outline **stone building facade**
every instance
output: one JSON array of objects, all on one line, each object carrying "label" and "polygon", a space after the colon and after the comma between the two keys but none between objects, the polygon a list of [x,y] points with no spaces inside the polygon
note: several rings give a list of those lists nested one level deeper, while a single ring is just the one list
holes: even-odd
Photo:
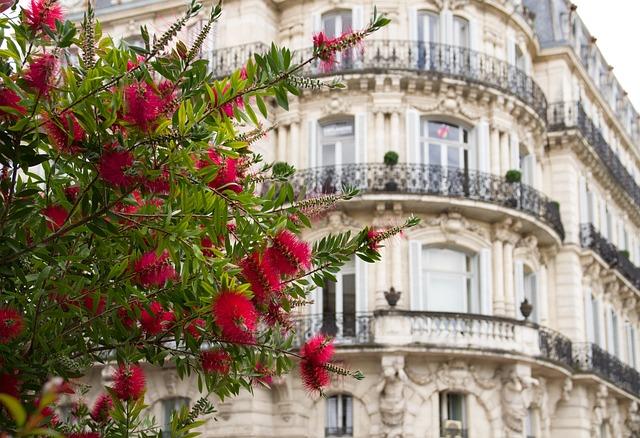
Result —
[{"label": "stone building facade", "polygon": [[[322,217],[306,238],[314,241],[329,232],[371,225],[385,228],[414,213],[423,223],[385,245],[382,262],[371,266],[356,259],[343,268],[336,283],[314,293],[314,303],[297,318],[299,341],[320,329],[336,335],[339,360],[365,373],[364,381],[334,379],[325,399],[307,396],[296,373],[275,381],[270,390],[262,389],[217,404],[218,414],[205,428],[206,437],[552,437],[640,437],[639,311],[640,275],[640,128],[637,114],[574,7],[564,0],[378,0],[374,4],[393,20],[390,25],[372,36],[363,49],[343,54],[334,72],[348,85],[345,91],[304,91],[287,112],[276,112],[270,122],[278,124],[275,134],[259,145],[268,159],[291,162],[300,170],[294,185],[310,194],[331,193],[345,183],[359,187],[362,195]],[[313,33],[323,29],[330,36],[363,26],[375,7],[371,0],[228,0],[222,20],[202,50],[218,76],[239,68],[251,53],[263,51],[271,41],[290,47],[301,61],[309,55]],[[184,2],[173,0],[95,0],[104,31],[135,44],[140,22],[160,32],[171,24]],[[161,423],[171,408],[198,398],[196,382],[179,381],[171,370],[151,370],[146,398]],[[110,367],[94,369],[94,396],[110,376]],[[182,33],[183,40],[193,39],[202,24],[196,20]],[[382,164],[386,151],[398,152],[400,159],[394,167]],[[392,289],[402,292],[396,306],[390,306],[384,295]],[[526,321],[520,309],[524,299],[534,307]],[[313,64],[304,72],[312,77],[324,74]],[[506,176],[510,170],[520,170],[520,183]],[[67,0],[70,9],[81,7],[82,1]]]}]

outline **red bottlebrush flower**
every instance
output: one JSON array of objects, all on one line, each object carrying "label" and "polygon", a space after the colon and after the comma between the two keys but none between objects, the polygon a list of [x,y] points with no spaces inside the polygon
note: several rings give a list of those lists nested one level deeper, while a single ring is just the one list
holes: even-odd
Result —
[{"label": "red bottlebrush flower", "polygon": [[105,309],[106,305],[106,301],[103,296],[99,296],[99,297],[96,303],[94,297],[91,293],[85,292],[82,301],[85,309],[94,315],[99,315],[103,313]]},{"label": "red bottlebrush flower", "polygon": [[229,373],[232,359],[228,352],[218,349],[212,349],[214,350],[203,351],[200,356],[202,368],[205,373],[214,373],[222,375],[226,375]]},{"label": "red bottlebrush flower", "polygon": [[319,55],[321,70],[326,73],[331,71],[333,67],[337,62],[336,54],[337,50],[336,46],[337,39],[332,39],[327,37],[324,32],[320,32],[313,36],[313,44]]},{"label": "red bottlebrush flower", "polygon": [[24,326],[22,315],[15,309],[8,307],[0,307],[0,344],[5,344],[20,335],[23,329],[23,324]]},{"label": "red bottlebrush flower", "polygon": [[276,270],[281,274],[287,276],[293,275],[302,270],[308,269],[311,265],[311,249],[308,243],[300,240],[294,234],[287,230],[282,230],[273,239],[273,246],[268,249],[266,254],[271,261]]},{"label": "red bottlebrush flower", "polygon": [[142,131],[147,132],[152,129],[161,112],[162,100],[150,84],[137,82],[126,86],[124,93],[124,97],[126,105],[126,110],[124,116],[125,121],[134,125]]},{"label": "red bottlebrush flower", "polygon": [[237,160],[235,159],[224,157],[218,153],[215,149],[211,148],[208,152],[208,160],[202,160],[197,163],[197,168],[203,168],[213,164],[218,166],[218,171],[213,180],[208,183],[209,187],[215,190],[220,190],[229,189],[238,193],[242,191],[242,188],[238,182]]},{"label": "red bottlebrush flower", "polygon": [[134,270],[136,274],[135,279],[138,284],[145,287],[154,286],[160,287],[164,286],[166,282],[176,277],[176,272],[169,259],[169,253],[165,250],[162,254],[157,255],[155,250],[151,250],[140,257],[134,264]]},{"label": "red bottlebrush flower", "polygon": [[136,323],[136,320],[131,316],[130,315],[130,310],[126,308],[122,307],[117,310],[117,316],[120,321],[124,327],[130,329],[134,327]]},{"label": "red bottlebrush flower", "polygon": [[149,305],[150,311],[143,309],[141,310],[140,319],[140,325],[147,335],[156,335],[167,331],[175,320],[175,316],[172,311],[166,311],[158,301],[152,301]]},{"label": "red bottlebrush flower", "polygon": [[143,56],[139,55],[137,55],[136,60],[135,62],[131,60],[128,60],[127,63],[127,71],[130,71],[136,67],[142,62],[143,62],[145,58]]},{"label": "red bottlebrush flower", "polygon": [[266,366],[260,363],[256,363],[254,370],[258,376],[254,378],[254,383],[261,383],[267,385],[272,385],[273,381],[273,371]]},{"label": "red bottlebrush flower", "polygon": [[158,87],[158,91],[160,96],[162,100],[160,111],[163,115],[169,116],[175,111],[177,107],[176,96],[176,91],[175,93],[176,86],[173,82],[166,80],[159,83]]},{"label": "red bottlebrush flower", "polygon": [[291,329],[292,325],[291,319],[289,314],[284,310],[279,302],[275,301],[271,301],[268,305],[266,314],[263,315],[265,321],[269,326],[273,326],[279,323],[283,329],[287,330]]},{"label": "red bottlebrush flower", "polygon": [[0,394],[7,394],[15,398],[20,398],[21,382],[15,374],[4,373],[0,373]]},{"label": "red bottlebrush flower", "polygon": [[108,420],[109,416],[109,412],[113,406],[113,402],[109,394],[103,393],[97,399],[91,411],[90,415],[93,420],[98,423],[104,423]]},{"label": "red bottlebrush flower", "polygon": [[381,248],[380,242],[376,239],[382,234],[378,231],[373,229],[369,229],[371,230],[368,230],[367,235],[368,247],[372,250],[376,251]]},{"label": "red bottlebrush flower", "polygon": [[143,371],[140,366],[136,365],[129,366],[124,364],[119,366],[119,367],[114,374],[114,383],[113,390],[118,398],[123,401],[136,400],[142,396],[145,389],[145,376]]},{"label": "red bottlebrush flower", "polygon": [[242,270],[242,275],[250,285],[256,301],[259,305],[270,301],[274,294],[280,291],[282,287],[279,277],[279,271],[273,266],[271,257],[254,252],[240,261],[239,265]]},{"label": "red bottlebrush flower", "polygon": [[[26,114],[26,108],[18,104],[21,100],[19,96],[12,90],[7,88],[0,88],[0,107],[6,107],[11,108],[15,110],[21,114]],[[4,110],[0,109],[0,118],[16,119],[17,115],[8,112]]]},{"label": "red bottlebrush flower", "polygon": [[142,185],[146,193],[161,194],[166,195],[170,193],[170,175],[167,169],[163,169],[161,174],[154,178],[150,178],[144,179]]},{"label": "red bottlebrush flower", "polygon": [[53,146],[58,152],[70,155],[76,155],[84,149],[82,144],[85,138],[86,133],[79,123],[74,114],[70,112],[66,112],[60,116],[52,118],[47,117],[43,125],[46,132]]},{"label": "red bottlebrush flower", "polygon": [[61,228],[64,224],[68,216],[68,213],[66,209],[60,205],[54,204],[42,209],[42,213],[47,220],[47,225],[51,231],[56,231]]},{"label": "red bottlebrush flower", "polygon": [[55,29],[55,21],[63,21],[63,14],[61,5],[55,0],[31,0],[30,7],[25,10],[25,21],[28,27],[35,32],[43,29],[43,25],[51,29]]},{"label": "red bottlebrush flower", "polygon": [[48,97],[48,96],[54,85],[57,78],[57,72],[59,65],[57,58],[51,54],[44,54],[37,57],[30,63],[28,68],[24,75],[24,79],[28,86],[38,93],[41,97]]},{"label": "red bottlebrush flower", "polygon": [[212,250],[214,246],[213,242],[210,237],[206,236],[203,236],[200,241],[201,249],[202,253],[207,257],[213,257],[214,253]]},{"label": "red bottlebrush flower", "polygon": [[76,433],[71,433],[67,435],[66,434],[66,438],[101,438],[101,437],[100,433],[96,432],[74,432]]},{"label": "red bottlebrush flower", "polygon": [[243,343],[250,343],[254,341],[254,332],[256,328],[257,312],[252,302],[245,296],[239,293],[230,291],[224,291],[215,298],[213,305],[213,312],[214,318],[222,333],[223,337],[231,341],[235,341]]},{"label": "red bottlebrush flower", "polygon": [[300,364],[300,372],[304,386],[310,391],[319,391],[330,383],[330,375],[326,366],[331,359],[334,353],[333,341],[323,335],[316,335],[305,343],[301,349],[300,354],[302,357]]},{"label": "red bottlebrush flower", "polygon": [[[45,424],[49,424],[55,427],[56,426],[60,423],[60,419],[51,406],[47,406],[41,409],[41,413],[45,420],[44,419]],[[34,404],[38,405],[39,403],[38,399],[36,399]]]},{"label": "red bottlebrush flower", "polygon": [[185,325],[185,332],[189,333],[194,339],[199,340],[202,335],[201,329],[204,329],[206,326],[206,321],[201,318],[197,318]]},{"label": "red bottlebrush flower", "polygon": [[132,153],[127,150],[116,150],[114,145],[107,146],[100,159],[98,166],[98,170],[100,177],[108,183],[114,186],[124,188],[128,187],[134,184],[136,180],[136,176],[129,174],[133,166],[134,158]]},{"label": "red bottlebrush flower", "polygon": [[80,191],[80,187],[78,186],[69,186],[64,189],[65,198],[66,197],[69,202],[74,203],[77,199],[79,195]]}]

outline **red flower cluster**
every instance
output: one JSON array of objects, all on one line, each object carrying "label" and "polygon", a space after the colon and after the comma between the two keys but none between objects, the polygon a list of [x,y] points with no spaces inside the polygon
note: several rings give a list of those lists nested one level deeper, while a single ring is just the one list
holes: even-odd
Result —
[{"label": "red flower cluster", "polygon": [[330,383],[330,376],[329,372],[326,368],[326,366],[332,358],[334,353],[334,348],[333,341],[329,338],[321,334],[318,334],[306,342],[302,347],[300,353],[302,357],[300,364],[300,372],[304,386],[311,391],[319,391]]},{"label": "red flower cluster", "polygon": [[159,117],[167,114],[174,109],[174,87],[173,83],[166,81],[160,84],[157,89],[152,84],[138,81],[127,85],[124,90],[125,110],[123,120],[135,126],[143,132],[148,132],[155,127]]},{"label": "red flower cluster", "polygon": [[161,194],[165,195],[170,193],[170,175],[167,169],[165,167],[158,176],[153,178],[146,178],[142,184],[144,189],[146,193]]},{"label": "red flower cluster", "polygon": [[311,249],[308,243],[300,240],[292,233],[286,229],[278,233],[273,239],[273,246],[267,249],[267,257],[271,259],[273,265],[278,272],[285,276],[291,276],[302,270],[309,269],[311,265]]},{"label": "red flower cluster", "polygon": [[97,399],[91,411],[90,415],[93,420],[98,423],[103,423],[107,421],[109,417],[109,412],[113,406],[113,402],[109,394],[103,393]]},{"label": "red flower cluster", "polygon": [[240,261],[239,265],[242,270],[242,275],[251,286],[251,289],[258,304],[269,303],[276,293],[282,289],[278,272],[272,263],[271,258],[259,253],[254,252]]},{"label": "red flower cluster", "polygon": [[[19,96],[12,90],[8,88],[0,88],[0,107],[6,107],[11,108],[15,110],[21,114],[26,114],[26,108],[20,105],[19,103],[21,100]],[[18,117],[14,114],[12,114],[4,110],[0,109],[0,118],[16,119]]]},{"label": "red flower cluster", "polygon": [[57,72],[59,65],[57,58],[51,54],[44,54],[33,58],[33,59],[24,75],[24,79],[28,86],[38,93],[41,97],[48,97],[48,96],[54,85],[57,78]]},{"label": "red flower cluster", "polygon": [[148,335],[156,335],[167,331],[175,320],[174,312],[165,310],[161,303],[156,301],[152,301],[149,306],[149,311],[145,309],[141,309],[140,320],[140,324],[144,332]]},{"label": "red flower cluster", "polygon": [[252,302],[245,296],[237,292],[229,291],[224,291],[217,296],[213,303],[213,316],[222,333],[223,337],[231,341],[235,341],[245,343],[250,343],[254,341],[254,332],[256,328],[257,318],[257,312]]},{"label": "red flower cluster", "polygon": [[169,253],[165,250],[158,256],[155,250],[151,250],[141,256],[134,264],[135,279],[138,284],[144,287],[155,286],[160,287],[164,286],[166,282],[176,277],[176,272],[169,259]]},{"label": "red flower cluster", "polygon": [[106,301],[104,297],[100,295],[96,303],[93,295],[85,291],[83,298],[83,304],[86,310],[95,315],[103,314],[106,306]]},{"label": "red flower cluster", "polygon": [[0,373],[0,394],[7,394],[15,398],[20,398],[20,393],[21,383],[16,374]]},{"label": "red flower cluster", "polygon": [[140,366],[136,365],[129,366],[124,364],[119,366],[114,375],[114,383],[113,390],[119,399],[125,401],[138,399],[142,396],[145,389],[145,376]]},{"label": "red flower cluster", "polygon": [[8,307],[0,307],[0,344],[5,344],[18,336],[22,332],[23,326],[23,319],[21,314],[15,309]]},{"label": "red flower cluster", "polygon": [[367,235],[368,247],[372,250],[376,251],[381,248],[380,242],[378,239],[381,234],[381,232],[373,229],[369,229],[367,233]]},{"label": "red flower cluster", "polygon": [[228,375],[230,368],[232,359],[228,352],[220,349],[214,349],[201,352],[200,356],[202,368],[205,373],[213,373],[223,375]]},{"label": "red flower cluster", "polygon": [[313,36],[313,41],[314,47],[321,62],[320,66],[322,71],[326,73],[330,72],[337,61],[336,53],[355,46],[361,44],[363,37],[362,33],[347,31],[340,36],[335,38],[328,38],[324,32],[320,32]]},{"label": "red flower cluster", "polygon": [[133,154],[129,151],[125,149],[120,150],[116,148],[115,144],[111,144],[106,147],[100,159],[98,166],[98,170],[100,177],[108,183],[117,187],[126,188],[132,185],[136,182],[136,177],[130,173],[133,166],[134,158]]},{"label": "red flower cluster", "polygon": [[52,204],[41,210],[43,214],[47,220],[47,225],[51,231],[56,231],[61,228],[64,224],[68,216],[67,210],[63,206],[56,204]]},{"label": "red flower cluster", "polygon": [[80,187],[75,185],[73,186],[69,186],[64,189],[64,192],[65,196],[69,202],[74,203],[77,199],[80,193]]},{"label": "red flower cluster", "polygon": [[86,133],[79,123],[75,115],[71,112],[67,112],[55,118],[47,117],[43,125],[46,132],[51,142],[58,152],[69,155],[76,155],[84,149],[82,144],[85,138]]},{"label": "red flower cluster", "polygon": [[254,371],[258,376],[254,378],[253,383],[261,383],[267,385],[272,385],[273,381],[273,371],[263,364],[258,362],[255,366]]},{"label": "red flower cluster", "polygon": [[208,152],[208,159],[201,160],[197,163],[197,167],[200,169],[207,167],[213,164],[218,167],[218,171],[216,175],[208,184],[209,187],[215,190],[223,190],[228,189],[238,193],[242,191],[242,187],[239,183],[238,160],[223,156],[212,147]]},{"label": "red flower cluster", "polygon": [[206,321],[201,318],[197,318],[185,325],[184,331],[190,334],[195,340],[199,340],[201,338],[202,334],[201,330],[206,327]]},{"label": "red flower cluster", "polygon": [[63,21],[63,14],[61,5],[55,0],[31,0],[30,7],[25,10],[25,20],[28,27],[35,32],[43,29],[43,25],[51,29],[55,29],[55,21]]}]

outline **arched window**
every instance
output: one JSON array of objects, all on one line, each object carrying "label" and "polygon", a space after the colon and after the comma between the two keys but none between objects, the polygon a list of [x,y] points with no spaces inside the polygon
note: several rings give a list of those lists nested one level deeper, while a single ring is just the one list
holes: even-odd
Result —
[{"label": "arched window", "polygon": [[171,418],[174,412],[178,412],[184,407],[188,407],[190,403],[190,399],[186,397],[172,397],[161,400],[162,418],[162,436],[168,438],[171,436]]},{"label": "arched window", "polygon": [[455,16],[453,18],[453,45],[458,47],[469,48],[470,46],[470,30],[469,21],[463,17]]},{"label": "arched window", "polygon": [[[328,38],[336,38],[345,33],[353,30],[353,15],[351,10],[333,10],[322,15],[321,20],[322,30]],[[347,69],[352,65],[353,57],[353,51],[348,49],[336,54],[336,60],[341,70]]]},{"label": "arched window", "polygon": [[419,11],[417,17],[417,21],[418,41],[424,43],[440,43],[440,29],[439,22],[440,20],[439,15],[429,11]]},{"label": "arched window", "polygon": [[462,393],[446,391],[439,393],[441,430],[440,436],[447,437],[467,436],[467,402],[466,395]]},{"label": "arched window", "polygon": [[516,260],[514,264],[515,286],[516,291],[515,295],[516,299],[516,313],[520,319],[524,318],[520,311],[520,304],[526,299],[532,306],[532,312],[529,316],[528,319],[534,322],[539,322],[539,301],[538,282],[537,275],[531,267],[527,265],[521,260]]},{"label": "arched window", "polygon": [[325,437],[348,437],[353,436],[353,399],[351,395],[345,394],[338,394],[326,398],[325,429]]},{"label": "arched window", "polygon": [[350,117],[342,120],[323,123],[320,124],[320,129],[318,155],[317,162],[322,166],[337,166],[345,164],[352,164],[356,162],[355,138],[354,119]]},{"label": "arched window", "polygon": [[468,254],[459,250],[424,246],[422,250],[422,277],[423,281],[420,307],[424,310],[450,312],[479,312],[478,267],[478,257],[474,254]]},{"label": "arched window", "polygon": [[419,155],[421,163],[448,168],[455,168],[464,169],[468,164],[469,133],[467,129],[459,125],[447,122],[429,119],[423,117],[421,122],[420,137],[420,150]]}]

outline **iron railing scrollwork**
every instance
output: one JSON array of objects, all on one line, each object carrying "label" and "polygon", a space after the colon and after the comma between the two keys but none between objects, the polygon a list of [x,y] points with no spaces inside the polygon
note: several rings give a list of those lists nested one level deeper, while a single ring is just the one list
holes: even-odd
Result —
[{"label": "iron railing scrollwork", "polygon": [[[515,97],[534,110],[542,120],[546,122],[547,108],[546,98],[541,89],[527,73],[508,62],[486,54],[463,47],[444,44],[405,40],[372,40],[364,41],[362,47],[349,50],[339,54],[339,62],[326,71],[318,60],[307,65],[299,73],[306,76],[317,76],[368,72],[403,71],[421,74],[443,76],[491,87]],[[212,57],[212,72],[215,77],[222,77],[241,67],[253,53],[267,52],[268,47],[260,43],[214,50]],[[302,63],[312,57],[313,49],[309,48],[295,51],[292,56],[293,63]]]},{"label": "iron railing scrollwork", "polygon": [[293,325],[295,334],[294,345],[298,347],[311,337],[318,333],[322,333],[334,337],[336,345],[353,344],[368,344],[373,342],[373,314],[369,313],[329,313],[327,314],[314,314],[301,316],[294,318]]},{"label": "iron railing scrollwork", "polygon": [[579,371],[593,373],[623,389],[637,396],[640,396],[640,372],[633,368],[595,344],[589,343],[583,343],[579,344],[574,344],[574,366]]},{"label": "iron railing scrollwork", "polygon": [[560,102],[549,105],[548,124],[548,131],[560,131],[570,129],[576,129],[592,147],[597,155],[611,174],[612,178],[622,187],[638,206],[640,206],[640,187],[632,176],[622,163],[620,159],[605,139],[601,131],[588,116],[580,102]]},{"label": "iron railing scrollwork", "polygon": [[543,221],[556,231],[560,237],[564,240],[564,231],[560,216],[559,205],[549,199],[537,190],[525,184],[509,182],[502,177],[473,170],[433,165],[401,163],[391,166],[375,163],[367,164],[350,164],[335,166],[328,166],[303,170],[296,173],[291,180],[294,190],[302,196],[314,196],[339,192],[344,186],[357,187],[362,194],[391,193],[416,194],[462,198],[494,204],[521,211]]},{"label": "iron railing scrollwork", "polygon": [[594,225],[590,223],[580,224],[580,239],[582,247],[590,249],[596,253],[612,268],[618,271],[638,289],[640,289],[640,267],[635,266],[626,255],[623,255],[614,244],[609,241],[597,231]]},{"label": "iron railing scrollwork", "polygon": [[553,330],[541,327],[538,327],[538,334],[540,353],[541,357],[558,363],[570,368],[573,366],[573,358],[572,343],[570,339],[563,335]]}]

